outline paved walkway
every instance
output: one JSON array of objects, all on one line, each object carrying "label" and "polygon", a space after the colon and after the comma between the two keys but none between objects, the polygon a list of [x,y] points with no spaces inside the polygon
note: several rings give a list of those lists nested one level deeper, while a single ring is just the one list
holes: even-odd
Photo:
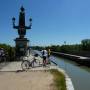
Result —
[{"label": "paved walkway", "polygon": [[[15,61],[13,62],[8,62],[0,63],[0,71],[21,71],[22,70],[21,65],[22,62],[20,61]],[[42,59],[39,55],[37,58],[37,63],[34,64],[35,67],[33,68],[28,69],[31,70],[46,70],[52,68],[54,67],[52,66],[56,66],[52,63],[51,65],[47,65],[47,67],[40,66],[39,64],[42,64]],[[31,54],[28,58],[29,61],[32,61],[33,60],[33,56]]]},{"label": "paved walkway", "polygon": [[[37,58],[37,63],[36,63],[34,68],[29,69],[27,73],[26,72],[22,72],[21,63],[23,62],[19,61],[9,62],[4,63],[0,63],[0,81],[4,81],[0,83],[0,88],[3,90],[53,90],[54,86],[52,85],[54,84],[53,80],[53,76],[49,71],[45,71],[50,69],[54,67],[50,65],[50,66],[45,67],[41,66],[39,68],[38,64],[39,65],[38,63],[42,63],[42,59],[39,55]],[[32,61],[33,60],[33,56],[31,54],[28,58],[28,60]],[[20,72],[20,73],[18,72],[19,70]],[[53,63],[52,65],[54,65]]]},{"label": "paved walkway", "polygon": [[45,72],[47,71],[39,71],[35,72],[33,71],[29,72],[30,71],[26,72],[0,72],[0,82],[1,80],[0,85],[0,90],[53,90],[53,84],[54,84],[53,80],[53,76],[49,71]]},{"label": "paved walkway", "polygon": [[21,66],[21,62],[7,62],[2,64],[6,64],[0,69],[0,71],[13,71],[22,70]]}]

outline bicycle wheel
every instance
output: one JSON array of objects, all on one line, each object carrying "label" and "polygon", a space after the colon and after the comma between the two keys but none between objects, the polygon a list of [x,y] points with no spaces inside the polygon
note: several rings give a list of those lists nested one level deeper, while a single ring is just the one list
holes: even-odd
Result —
[{"label": "bicycle wheel", "polygon": [[21,64],[22,70],[26,70],[30,68],[29,67],[30,62],[26,60],[24,60],[24,62],[23,60]]}]

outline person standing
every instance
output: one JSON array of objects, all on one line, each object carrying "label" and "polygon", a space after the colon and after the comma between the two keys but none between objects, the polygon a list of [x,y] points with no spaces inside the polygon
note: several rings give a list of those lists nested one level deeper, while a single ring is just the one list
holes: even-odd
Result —
[{"label": "person standing", "polygon": [[46,50],[48,51],[48,57],[47,64],[48,64],[52,63],[50,61],[51,50],[50,49]]},{"label": "person standing", "polygon": [[51,50],[49,48],[48,50],[48,58],[49,58],[51,54]]},{"label": "person standing", "polygon": [[46,62],[47,56],[47,50],[43,49],[45,50],[42,50],[42,54],[43,60],[43,66],[46,66],[47,60]]},{"label": "person standing", "polygon": [[5,52],[5,51],[2,47],[0,50],[0,61],[6,61]]}]

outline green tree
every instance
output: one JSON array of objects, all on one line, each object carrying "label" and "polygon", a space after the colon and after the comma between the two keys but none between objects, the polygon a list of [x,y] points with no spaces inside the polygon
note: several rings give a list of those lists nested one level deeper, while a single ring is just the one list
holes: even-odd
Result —
[{"label": "green tree", "polygon": [[82,50],[89,51],[90,51],[90,39],[85,39],[81,41],[82,49]]}]

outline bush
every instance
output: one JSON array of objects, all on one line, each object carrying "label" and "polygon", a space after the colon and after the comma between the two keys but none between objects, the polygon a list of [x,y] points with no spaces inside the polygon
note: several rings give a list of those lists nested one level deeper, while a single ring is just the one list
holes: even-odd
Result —
[{"label": "bush", "polygon": [[7,61],[13,61],[14,59],[15,51],[14,47],[9,46],[11,45],[4,44],[0,44],[0,48],[3,48],[4,49],[4,53],[7,54]]}]

